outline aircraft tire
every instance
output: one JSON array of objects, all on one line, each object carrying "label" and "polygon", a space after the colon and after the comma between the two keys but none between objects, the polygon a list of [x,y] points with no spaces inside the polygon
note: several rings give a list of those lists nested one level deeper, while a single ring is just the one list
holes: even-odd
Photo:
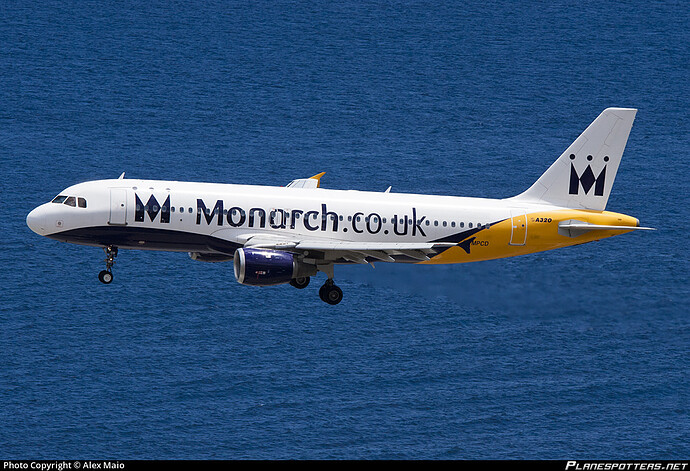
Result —
[{"label": "aircraft tire", "polygon": [[341,289],[335,285],[324,285],[320,290],[320,296],[323,301],[331,305],[335,305],[341,302],[343,298],[343,293]]},{"label": "aircraft tire", "polygon": [[110,284],[113,279],[113,273],[107,270],[103,270],[99,273],[98,277],[100,281],[105,284]]},{"label": "aircraft tire", "polygon": [[306,276],[308,277],[301,277],[292,279],[289,284],[294,287],[298,289],[302,289],[306,288],[309,284],[310,280],[310,277]]}]

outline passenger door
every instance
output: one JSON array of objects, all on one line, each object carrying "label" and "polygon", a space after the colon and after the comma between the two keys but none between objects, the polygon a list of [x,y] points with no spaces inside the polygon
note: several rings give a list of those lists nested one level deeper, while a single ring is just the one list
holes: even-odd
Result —
[{"label": "passenger door", "polygon": [[108,223],[111,225],[126,225],[127,207],[127,189],[123,188],[110,188],[110,215]]}]

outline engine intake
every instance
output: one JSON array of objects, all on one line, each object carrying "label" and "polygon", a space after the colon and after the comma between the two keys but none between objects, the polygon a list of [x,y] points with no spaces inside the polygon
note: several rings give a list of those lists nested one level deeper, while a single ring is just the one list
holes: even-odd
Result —
[{"label": "engine intake", "polygon": [[294,278],[312,276],[318,272],[316,266],[299,261],[296,255],[288,252],[266,249],[239,248],[235,251],[234,260],[234,273],[238,282],[245,285],[262,286],[268,286],[288,283]]}]

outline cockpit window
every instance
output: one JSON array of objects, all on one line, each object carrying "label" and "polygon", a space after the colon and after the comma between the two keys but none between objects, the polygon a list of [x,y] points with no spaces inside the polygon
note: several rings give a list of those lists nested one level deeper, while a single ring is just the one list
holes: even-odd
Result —
[{"label": "cockpit window", "polygon": [[57,195],[52,201],[52,203],[62,204],[67,198],[67,196],[61,195]]},{"label": "cockpit window", "polygon": [[76,207],[76,198],[73,196],[69,196],[64,202],[64,204],[74,207]]},{"label": "cockpit window", "polygon": [[86,208],[87,206],[86,199],[81,197],[79,197],[77,201],[78,201],[78,206],[81,208]]}]

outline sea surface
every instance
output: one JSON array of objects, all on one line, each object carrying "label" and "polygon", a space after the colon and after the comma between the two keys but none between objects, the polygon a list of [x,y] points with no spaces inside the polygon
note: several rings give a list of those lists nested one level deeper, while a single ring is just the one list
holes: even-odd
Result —
[{"label": "sea surface", "polygon": [[[690,128],[690,9],[685,1],[388,2],[78,1],[35,2],[6,0],[0,8],[0,459],[285,459],[584,459],[688,459],[690,455],[689,169]],[[105,257],[100,249],[65,244],[36,236],[25,224],[26,213],[74,183],[120,176],[139,178],[279,185],[324,171],[322,187],[395,192],[505,198],[527,189],[604,108],[633,106],[639,110],[607,209],[632,215],[656,229],[545,253],[467,265],[336,267],[336,280],[346,296],[339,306],[326,305],[317,296],[323,273],[307,289],[246,287],[235,282],[231,265],[194,262],[186,254],[119,251],[113,284],[104,287],[96,278]]]}]

